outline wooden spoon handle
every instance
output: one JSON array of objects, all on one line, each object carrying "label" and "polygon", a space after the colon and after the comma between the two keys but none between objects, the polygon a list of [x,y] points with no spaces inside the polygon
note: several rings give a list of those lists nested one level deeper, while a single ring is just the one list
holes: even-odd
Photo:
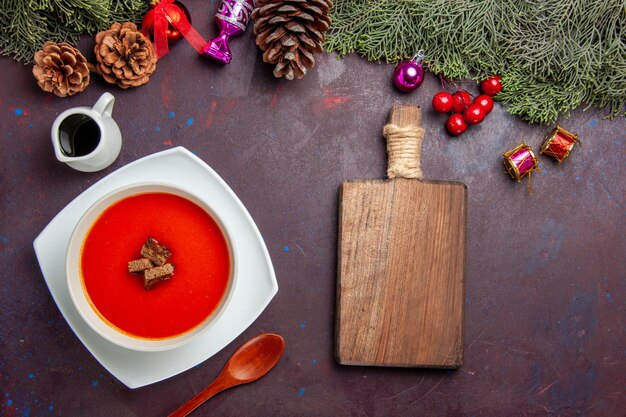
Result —
[{"label": "wooden spoon handle", "polygon": [[230,387],[239,384],[227,383],[219,377],[194,397],[169,415],[168,417],[182,417],[186,416],[214,395]]}]

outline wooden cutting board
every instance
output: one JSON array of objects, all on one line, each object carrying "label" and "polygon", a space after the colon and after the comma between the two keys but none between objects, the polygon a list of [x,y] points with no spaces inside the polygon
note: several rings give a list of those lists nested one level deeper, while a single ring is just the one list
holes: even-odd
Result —
[{"label": "wooden cutting board", "polygon": [[[345,365],[452,368],[460,367],[463,359],[463,322],[467,188],[463,183],[398,178],[389,180],[350,181],[342,184],[340,195],[336,330],[335,351],[336,361]],[[390,114],[389,122],[398,126],[419,125],[421,118],[420,108],[413,106],[394,106]]]}]

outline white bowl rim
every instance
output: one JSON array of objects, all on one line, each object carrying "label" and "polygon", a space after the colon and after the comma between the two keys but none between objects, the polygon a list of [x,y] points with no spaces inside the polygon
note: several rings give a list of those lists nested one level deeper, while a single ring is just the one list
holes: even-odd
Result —
[{"label": "white bowl rim", "polygon": [[[150,352],[162,351],[178,348],[190,342],[207,329],[220,318],[231,300],[237,283],[237,253],[234,241],[228,228],[207,199],[199,196],[191,190],[177,184],[164,181],[143,181],[123,185],[102,196],[89,207],[80,217],[70,236],[66,253],[65,267],[66,271],[66,282],[72,302],[81,317],[89,326],[93,330],[103,338],[119,346],[132,350]],[[93,224],[105,210],[117,202],[127,197],[148,193],[170,193],[186,199],[203,209],[218,225],[225,238],[230,257],[230,269],[229,284],[217,308],[202,322],[195,327],[184,333],[169,338],[153,339],[134,337],[117,330],[97,313],[85,293],[80,270],[80,259],[84,238]],[[87,227],[84,233],[80,233],[83,227]],[[76,258],[71,255],[77,254]]]}]

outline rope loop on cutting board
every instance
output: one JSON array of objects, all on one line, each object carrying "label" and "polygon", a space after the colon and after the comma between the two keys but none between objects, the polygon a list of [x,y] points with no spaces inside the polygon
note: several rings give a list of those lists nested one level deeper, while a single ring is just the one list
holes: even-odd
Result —
[{"label": "rope loop on cutting board", "polygon": [[388,124],[384,126],[383,134],[387,142],[388,163],[387,174],[387,178],[392,179],[398,177],[404,178],[423,179],[423,174],[420,167],[420,163],[422,143],[424,135],[424,129],[420,127],[412,125],[405,127],[400,127],[394,124]]}]

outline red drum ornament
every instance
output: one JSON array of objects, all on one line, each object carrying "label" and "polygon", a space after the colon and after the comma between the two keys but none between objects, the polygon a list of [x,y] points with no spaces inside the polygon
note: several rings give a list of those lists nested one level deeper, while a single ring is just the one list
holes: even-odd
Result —
[{"label": "red drum ornament", "polygon": [[538,170],[538,161],[531,147],[522,142],[522,143],[513,149],[503,154],[504,158],[504,164],[511,177],[519,182],[525,175],[529,174],[534,170]]},{"label": "red drum ornament", "polygon": [[551,156],[560,164],[568,157],[575,144],[579,142],[578,136],[569,132],[558,125],[551,133],[547,135],[541,147],[540,153]]}]

